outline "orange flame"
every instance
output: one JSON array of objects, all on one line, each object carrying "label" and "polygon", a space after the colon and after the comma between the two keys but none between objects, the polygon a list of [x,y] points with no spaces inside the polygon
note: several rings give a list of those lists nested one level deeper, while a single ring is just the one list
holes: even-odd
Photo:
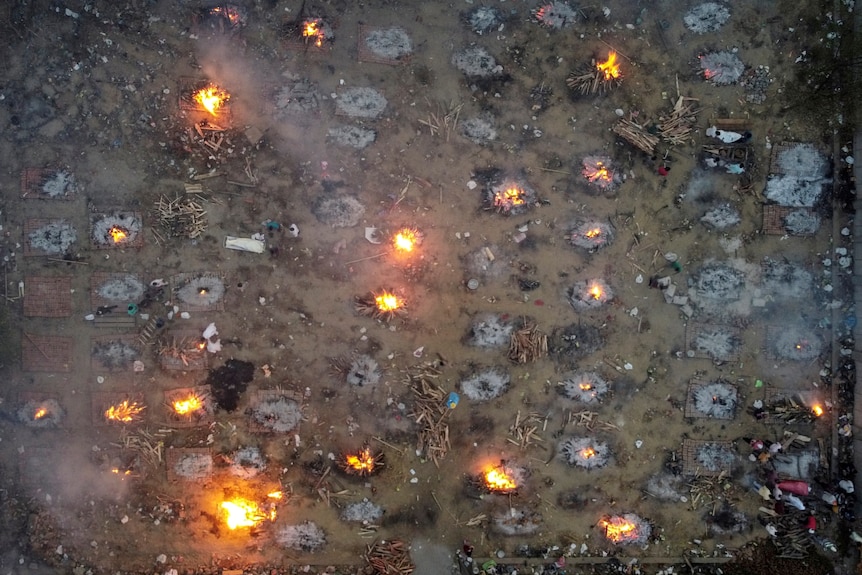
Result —
[{"label": "orange flame", "polygon": [[822,416],[824,412],[824,408],[820,405],[819,404],[815,404],[812,408],[812,410],[815,416],[818,417]]},{"label": "orange flame", "polygon": [[40,419],[48,415],[48,410],[45,408],[40,407],[34,414],[33,417],[36,420]]},{"label": "orange flame", "polygon": [[131,475],[131,471],[130,470],[126,470],[121,472],[117,467],[111,469],[111,473],[119,476],[123,479],[127,476]]},{"label": "orange flame", "polygon": [[609,170],[604,165],[602,162],[596,162],[596,166],[593,168],[585,168],[584,173],[589,182],[594,182],[597,180],[601,180],[609,182],[612,181],[612,176]]},{"label": "orange flame", "polygon": [[210,13],[214,15],[218,15],[222,14],[227,17],[231,25],[235,25],[239,22],[240,18],[240,14],[235,8],[229,7],[214,7],[210,9]]},{"label": "orange flame", "polygon": [[581,457],[585,459],[589,459],[595,456],[596,452],[592,447],[583,448],[580,452]]},{"label": "orange flame", "polygon": [[273,499],[277,500],[281,500],[283,497],[283,492],[279,491],[274,491],[267,494],[267,497]]},{"label": "orange flame", "polygon": [[599,228],[595,228],[588,230],[584,235],[586,238],[591,239],[598,237],[601,233],[601,229]]},{"label": "orange flame", "polygon": [[393,294],[385,291],[383,293],[375,297],[375,302],[377,307],[380,312],[387,313],[394,312],[403,306],[403,301]]},{"label": "orange flame", "polygon": [[125,230],[117,226],[112,226],[108,231],[108,233],[111,237],[114,243],[119,243],[125,240],[128,236]]},{"label": "orange flame", "polygon": [[394,236],[393,241],[394,248],[398,251],[403,252],[412,252],[418,241],[417,232],[412,229],[406,228],[401,230]]},{"label": "orange flame", "polygon": [[513,491],[518,487],[513,477],[503,468],[493,468],[486,471],[484,476],[487,488],[491,491],[503,493]]},{"label": "orange flame", "polygon": [[621,77],[621,72],[616,59],[617,55],[615,51],[610,51],[608,57],[607,61],[601,63],[597,63],[597,68],[599,71],[604,73],[605,80],[617,79]]},{"label": "orange flame", "polygon": [[250,501],[243,499],[234,499],[230,501],[225,501],[221,503],[221,508],[226,512],[226,522],[230,530],[234,530],[240,527],[253,527],[268,517],[260,510],[258,505]]},{"label": "orange flame", "polygon": [[592,390],[592,385],[588,383],[584,382],[579,384],[579,388],[584,391],[587,391]]},{"label": "orange flame", "polygon": [[514,206],[524,204],[526,201],[524,197],[524,191],[516,187],[511,187],[502,192],[496,192],[494,199],[494,205],[497,207],[508,209]]},{"label": "orange flame", "polygon": [[325,37],[323,30],[321,29],[319,20],[310,20],[305,22],[302,32],[302,36],[309,39],[314,39],[315,46],[320,47],[322,44]]},{"label": "orange flame", "polygon": [[600,286],[596,284],[592,286],[589,290],[590,295],[591,295],[594,300],[599,300],[602,296],[602,290]]},{"label": "orange flame", "polygon": [[217,116],[218,110],[224,106],[230,98],[230,94],[215,85],[211,84],[196,92],[193,97],[195,101],[212,115]]},{"label": "orange flame", "polygon": [[105,418],[112,421],[125,422],[130,422],[145,409],[145,406],[140,405],[136,402],[132,402],[128,400],[126,400],[115,406],[111,406],[104,412]]},{"label": "orange flame", "polygon": [[179,415],[187,415],[199,410],[203,407],[203,401],[196,394],[192,394],[184,399],[176,400],[171,404],[175,412]]},{"label": "orange flame", "polygon": [[605,534],[608,539],[614,542],[619,542],[627,539],[631,539],[637,532],[637,525],[628,521],[621,517],[613,517],[609,519],[604,519],[599,523],[605,530]]},{"label": "orange flame", "polygon": [[374,456],[371,452],[370,448],[366,447],[357,454],[356,455],[348,454],[345,456],[346,460],[346,465],[360,475],[370,475],[374,470],[376,462]]}]

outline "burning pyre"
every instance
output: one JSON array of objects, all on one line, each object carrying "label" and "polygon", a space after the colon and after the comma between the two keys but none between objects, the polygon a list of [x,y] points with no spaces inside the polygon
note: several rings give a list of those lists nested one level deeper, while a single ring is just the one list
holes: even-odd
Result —
[{"label": "burning pyre", "polygon": [[423,239],[423,234],[415,228],[406,227],[397,231],[392,237],[392,246],[396,253],[408,254],[414,252],[416,248],[420,245]]},{"label": "burning pyre", "polygon": [[232,4],[222,4],[207,8],[203,8],[198,12],[195,22],[198,29],[203,28],[208,29],[213,32],[223,33],[233,31],[245,25],[246,17],[243,11],[239,6]]},{"label": "burning pyre", "polygon": [[361,477],[367,477],[379,471],[384,466],[384,456],[383,452],[373,452],[371,448],[367,445],[355,453],[343,453],[337,462],[339,467],[346,475],[353,475]]},{"label": "burning pyre", "polygon": [[512,181],[508,181],[493,185],[488,187],[485,192],[485,208],[491,210],[507,215],[516,215],[523,214],[537,203],[537,199],[535,191],[525,184]]},{"label": "burning pyre", "polygon": [[482,489],[490,493],[501,494],[515,494],[523,482],[523,477],[524,473],[523,469],[511,466],[504,461],[495,466],[488,466],[485,470],[481,472],[479,479]]},{"label": "burning pyre", "polygon": [[622,82],[622,75],[616,52],[610,50],[607,60],[600,62],[594,59],[589,66],[579,71],[571,73],[567,78],[566,82],[570,89],[584,95],[604,94],[619,86]]},{"label": "burning pyre", "polygon": [[332,26],[327,19],[320,16],[309,16],[302,19],[288,22],[282,26],[282,31],[286,44],[294,48],[306,50],[314,48],[322,48],[334,41],[334,31]]},{"label": "burning pyre", "polygon": [[591,185],[601,191],[611,191],[619,185],[620,181],[620,177],[611,169],[612,163],[611,158],[604,156],[588,156],[583,159],[583,164],[582,175]]},{"label": "burning pyre", "polygon": [[564,396],[575,401],[586,404],[590,404],[599,403],[603,397],[609,390],[608,382],[595,372],[578,372],[568,377],[563,381],[558,384],[558,391]]},{"label": "burning pyre", "polygon": [[570,437],[560,442],[558,446],[558,452],[563,461],[572,466],[581,467],[587,469],[596,469],[606,466],[610,460],[611,454],[610,449],[607,443],[599,441],[591,437]]},{"label": "burning pyre", "polygon": [[590,280],[585,280],[575,283],[568,291],[568,297],[571,304],[576,310],[589,310],[596,309],[607,303],[613,299],[614,295],[607,283],[600,279],[594,279]]},{"label": "burning pyre", "polygon": [[607,224],[595,221],[588,221],[578,225],[573,229],[569,238],[571,243],[575,246],[591,251],[595,251],[610,244],[613,240],[613,229]]},{"label": "burning pyre", "polygon": [[252,528],[264,521],[274,521],[276,517],[276,505],[283,497],[282,491],[274,491],[268,494],[265,502],[261,504],[245,498],[237,497],[223,501],[220,506],[225,522],[230,530],[235,530],[239,528]]},{"label": "burning pyre", "polygon": [[17,413],[18,419],[28,427],[35,428],[45,428],[58,427],[65,413],[56,399],[45,399],[40,401],[32,400],[25,403],[18,409]]},{"label": "burning pyre", "polygon": [[724,380],[718,380],[709,383],[693,385],[691,391],[694,408],[698,415],[719,419],[733,419],[738,403],[738,392],[736,386]]},{"label": "burning pyre", "polygon": [[140,419],[140,415],[144,411],[145,406],[133,400],[126,399],[114,405],[109,406],[103,413],[105,420],[112,423],[130,423]]},{"label": "burning pyre", "polygon": [[302,24],[302,29],[301,33],[305,42],[310,43],[317,47],[321,47],[325,41],[332,39],[332,31],[328,24],[320,18],[311,18],[306,20]]},{"label": "burning pyre", "polygon": [[544,4],[532,13],[537,22],[549,28],[556,29],[561,29],[569,26],[577,22],[579,18],[579,11],[571,7],[567,2],[561,1],[552,1]]},{"label": "burning pyre", "polygon": [[359,314],[373,318],[388,321],[404,313],[406,305],[404,299],[398,296],[393,291],[385,290],[379,293],[372,292],[366,295],[356,297],[354,307]]},{"label": "burning pyre", "polygon": [[213,413],[208,385],[199,387],[178,389],[165,392],[165,401],[169,408],[171,419],[179,423],[199,423]]},{"label": "burning pyre", "polygon": [[625,515],[606,516],[600,520],[598,524],[604,531],[604,535],[610,542],[618,545],[635,544],[643,544],[647,542],[651,533],[651,527],[649,523],[638,516],[634,514],[623,514]]},{"label": "burning pyre", "polygon": [[138,214],[127,212],[118,212],[110,214],[102,214],[93,216],[91,236],[95,245],[100,248],[125,247],[136,243],[142,230],[142,219]]}]

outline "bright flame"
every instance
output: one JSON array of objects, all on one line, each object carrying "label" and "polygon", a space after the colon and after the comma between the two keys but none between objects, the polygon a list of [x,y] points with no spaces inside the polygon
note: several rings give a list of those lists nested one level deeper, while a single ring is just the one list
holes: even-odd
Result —
[{"label": "bright flame", "polygon": [[40,408],[34,413],[33,417],[37,420],[42,418],[48,415],[48,410],[44,408]]},{"label": "bright flame", "polygon": [[267,494],[267,497],[273,499],[277,500],[281,500],[283,497],[283,492],[279,491],[275,491]]},{"label": "bright flame", "polygon": [[495,207],[501,207],[507,209],[509,209],[514,206],[523,204],[527,201],[524,198],[524,192],[516,187],[512,187],[505,190],[506,191],[495,193],[494,202]]},{"label": "bright flame", "polygon": [[210,9],[210,13],[214,15],[218,15],[222,14],[227,17],[231,24],[231,25],[235,25],[239,22],[240,18],[240,14],[235,8],[229,7],[214,7]]},{"label": "bright flame", "polygon": [[197,344],[197,346],[198,350],[202,350],[206,348],[207,344],[206,341],[201,341],[201,342]]},{"label": "bright flame", "polygon": [[601,287],[598,285],[593,285],[589,290],[590,295],[591,295],[594,300],[599,300],[602,296],[602,292],[603,294]]},{"label": "bright flame", "polygon": [[822,406],[818,404],[815,404],[812,408],[813,413],[816,417],[820,417],[824,412],[824,410]]},{"label": "bright flame", "polygon": [[123,241],[127,238],[127,233],[120,227],[115,226],[109,229],[109,234],[115,243],[119,243]]},{"label": "bright flame", "polygon": [[607,538],[614,542],[619,542],[627,539],[631,539],[637,532],[637,525],[627,521],[621,517],[613,517],[608,520],[603,520],[599,523],[605,530],[605,534]]},{"label": "bright flame", "polygon": [[587,391],[592,390],[592,385],[588,383],[580,383],[579,386],[580,389],[584,391]]},{"label": "bright flame", "polygon": [[595,456],[596,452],[592,447],[588,447],[581,450],[580,454],[583,459],[589,459]]},{"label": "bright flame", "polygon": [[230,99],[230,95],[225,91],[211,84],[197,91],[194,95],[194,100],[212,115],[216,116],[219,109]]},{"label": "bright flame", "polygon": [[384,312],[393,312],[402,307],[403,303],[396,295],[388,292],[383,292],[382,294],[375,297],[375,302],[379,311]]},{"label": "bright flame", "polygon": [[605,80],[618,79],[621,75],[619,65],[616,60],[617,56],[616,51],[609,51],[608,60],[601,63],[597,63],[597,68],[599,71],[604,73]]},{"label": "bright flame", "polygon": [[587,168],[584,170],[584,174],[590,182],[595,182],[596,180],[611,181],[612,177],[610,171],[606,168],[602,162],[596,162],[595,168]]},{"label": "bright flame", "polygon": [[131,402],[128,400],[124,400],[123,402],[115,406],[110,406],[104,413],[106,419],[121,422],[130,422],[145,409],[145,406],[140,405],[136,402]]},{"label": "bright flame", "polygon": [[415,230],[409,229],[403,229],[394,236],[393,243],[396,250],[403,252],[412,252],[417,243],[418,238]]},{"label": "bright flame", "polygon": [[202,408],[203,406],[203,401],[197,395],[193,394],[184,399],[176,400],[171,404],[175,412],[180,415],[185,415],[190,414]]},{"label": "bright flame", "polygon": [[499,468],[493,468],[485,472],[485,478],[486,484],[489,490],[499,492],[507,492],[517,489],[517,485],[513,478],[503,469]]},{"label": "bright flame", "polygon": [[127,476],[131,475],[131,471],[130,470],[126,470],[122,472],[117,468],[112,468],[111,471],[112,474],[123,476]]},{"label": "bright flame", "polygon": [[326,38],[320,26],[319,20],[310,20],[305,22],[302,32],[302,36],[309,39],[314,39],[315,46],[319,47],[322,46],[323,40]]},{"label": "bright flame", "polygon": [[599,228],[595,228],[588,230],[584,235],[586,238],[591,239],[598,237],[601,233],[601,229]]},{"label": "bright flame", "polygon": [[231,501],[225,501],[221,503],[221,507],[226,513],[226,521],[229,529],[234,530],[240,527],[253,527],[268,516],[260,510],[257,504],[244,499],[235,499]]},{"label": "bright flame", "polygon": [[367,447],[354,456],[350,454],[346,455],[346,462],[347,466],[354,470],[358,475],[368,475],[373,472],[375,465],[375,458],[371,452],[370,448]]}]

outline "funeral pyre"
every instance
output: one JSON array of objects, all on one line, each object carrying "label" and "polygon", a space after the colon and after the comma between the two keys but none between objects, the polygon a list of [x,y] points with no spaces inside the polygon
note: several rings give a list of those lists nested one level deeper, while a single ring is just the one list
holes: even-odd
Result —
[{"label": "funeral pyre", "polygon": [[585,371],[572,374],[563,381],[559,383],[557,388],[559,393],[568,398],[583,404],[592,404],[599,403],[609,390],[608,382],[597,373],[589,371]]},{"label": "funeral pyre", "polygon": [[378,293],[372,292],[363,296],[357,296],[355,300],[354,308],[361,315],[381,320],[389,321],[405,313],[406,304],[403,298],[395,294],[394,291],[384,290]]},{"label": "funeral pyre", "polygon": [[498,465],[489,465],[475,477],[471,478],[471,482],[476,484],[484,491],[488,493],[499,494],[515,494],[524,481],[525,469],[514,466],[505,461],[501,461]]},{"label": "funeral pyre", "polygon": [[575,283],[568,291],[568,296],[570,304],[577,310],[590,310],[598,308],[612,300],[614,296],[613,292],[606,282],[600,279],[593,279],[589,280],[585,280]]},{"label": "funeral pyre", "polygon": [[145,406],[137,401],[126,399],[114,405],[111,405],[104,410],[103,414],[106,421],[113,423],[131,423],[140,419],[142,413],[145,409]]},{"label": "funeral pyre", "polygon": [[597,155],[585,156],[583,160],[582,176],[594,187],[601,191],[605,192],[614,190],[621,182],[621,178],[612,168],[612,161],[610,157]]},{"label": "funeral pyre", "polygon": [[27,401],[18,409],[17,413],[18,419],[28,427],[35,428],[49,428],[59,426],[64,416],[65,412],[56,399],[49,398],[39,401],[35,400]]},{"label": "funeral pyre", "polygon": [[342,453],[337,462],[340,469],[347,475],[353,475],[361,477],[366,477],[376,473],[384,466],[384,456],[383,452],[373,452],[371,448],[366,445],[355,453]]},{"label": "funeral pyre", "polygon": [[609,462],[611,458],[611,452],[607,443],[598,440],[592,437],[570,437],[561,441],[558,445],[558,452],[561,459],[568,465],[588,469],[597,469],[606,466]]},{"label": "funeral pyre", "polygon": [[736,386],[724,380],[719,379],[711,382],[693,384],[691,390],[691,399],[695,411],[701,415],[718,419],[733,419],[738,403],[738,392]]},{"label": "funeral pyre", "polygon": [[622,82],[622,75],[616,51],[610,51],[607,60],[600,62],[595,59],[591,61],[590,65],[569,75],[566,82],[570,89],[584,95],[604,94],[619,86]]},{"label": "funeral pyre", "polygon": [[234,31],[245,25],[246,21],[246,16],[243,10],[239,6],[232,4],[222,4],[200,9],[196,15],[194,21],[195,28],[198,32],[202,31],[217,32],[222,34]]},{"label": "funeral pyre", "polygon": [[595,251],[610,244],[613,240],[613,229],[607,224],[595,221],[588,221],[576,225],[569,236],[569,240],[574,246],[589,250],[591,252]]},{"label": "funeral pyre", "polygon": [[212,413],[213,409],[207,386],[202,386],[199,388],[192,388],[172,390],[165,392],[165,400],[170,409],[170,418],[179,422],[198,422],[204,419]]},{"label": "funeral pyre", "polygon": [[539,202],[535,191],[523,182],[509,180],[489,185],[484,191],[484,198],[483,205],[484,209],[507,215],[519,215],[526,212]]},{"label": "funeral pyre", "polygon": [[272,491],[260,502],[242,497],[232,497],[221,502],[220,508],[225,523],[231,531],[240,528],[253,528],[265,521],[275,521],[277,513],[276,508],[277,503],[283,499],[283,493],[279,491]]},{"label": "funeral pyre", "polygon": [[117,247],[122,247],[135,244],[142,229],[142,221],[140,215],[130,212],[117,212],[109,214],[100,214],[93,217],[92,221],[91,238],[95,245],[100,248]]},{"label": "funeral pyre", "polygon": [[651,532],[651,525],[646,521],[635,514],[627,513],[627,514],[603,517],[598,524],[603,530],[606,539],[612,543],[619,545],[634,544],[645,544],[649,539]]},{"label": "funeral pyre", "polygon": [[393,235],[391,240],[392,246],[395,252],[401,254],[408,254],[413,253],[422,242],[424,236],[420,231],[414,228],[406,227],[400,229]]}]

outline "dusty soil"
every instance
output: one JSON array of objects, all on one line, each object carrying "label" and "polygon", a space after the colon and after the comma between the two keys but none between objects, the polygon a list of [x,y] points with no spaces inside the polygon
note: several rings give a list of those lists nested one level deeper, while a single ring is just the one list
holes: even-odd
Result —
[{"label": "dusty soil", "polygon": [[[648,8],[611,1],[609,16],[592,6],[573,27],[553,31],[537,24],[528,2],[494,2],[507,17],[504,27],[479,37],[461,19],[471,2],[309,2],[305,8],[333,23],[334,39],[319,50],[285,37],[284,26],[300,17],[301,1],[258,1],[243,6],[244,27],[222,33],[195,24],[196,3],[168,1],[91,4],[19,0],[0,9],[6,59],[0,83],[0,181],[7,289],[0,455],[2,478],[4,573],[40,560],[66,571],[79,564],[98,572],[264,564],[356,563],[372,537],[428,541],[456,550],[468,539],[480,556],[560,546],[550,555],[611,552],[626,556],[675,556],[687,549],[718,556],[764,534],[756,519],[760,498],[745,486],[744,476],[757,474],[743,436],[777,440],[785,427],[758,423],[745,410],[771,388],[814,391],[822,362],[775,360],[766,351],[767,327],[794,325],[830,341],[820,288],[833,228],[830,218],[812,238],[761,235],[762,192],[770,159],[766,141],[820,141],[820,128],[781,113],[782,93],[792,79],[794,60],[806,44],[797,3],[733,4],[731,19],[720,32],[697,36],[685,28],[679,3],[661,2]],[[739,300],[751,302],[763,257],[785,258],[813,273],[815,295],[773,299],[725,317],[707,316],[695,305],[693,320],[742,327],[739,357],[719,363],[686,355],[686,315],[648,285],[650,276],[669,276],[684,295],[706,261],[735,262],[750,273]],[[223,276],[222,310],[189,311],[189,320],[167,314],[177,302],[170,287],[140,312],[167,322],[141,355],[145,370],[103,372],[91,363],[94,337],[140,333],[145,320],[128,329],[94,326],[91,279],[100,272],[133,274],[145,283],[181,273]],[[218,410],[198,427],[173,426],[164,391],[203,385],[208,371],[161,369],[159,346],[200,331],[215,321],[224,349],[206,358],[213,369],[236,357],[256,367],[235,411]],[[433,382],[447,393],[476,371],[498,366],[511,376],[508,392],[489,402],[462,401],[448,416],[450,450],[435,464],[418,451],[408,373],[430,363],[440,372]],[[647,491],[648,480],[679,465],[684,438],[733,441],[738,457],[717,502],[660,500]],[[730,174],[716,173],[709,194],[686,194],[710,118],[750,119],[756,168],[750,190]],[[668,150],[669,175],[661,177],[654,162],[609,131],[619,117],[653,118],[671,108],[678,92],[699,100],[698,128],[688,143]],[[549,337],[549,356],[523,366],[510,363],[506,346],[491,350],[465,345],[474,318],[485,312],[533,323]],[[697,54],[706,49],[737,49],[747,66],[769,66],[772,82],[761,105],[747,104],[740,86],[712,86],[697,73]],[[227,130],[218,151],[197,143],[193,125],[208,116],[179,106],[189,83],[204,79],[231,92],[230,112],[209,120]],[[468,182],[490,167],[499,169],[536,190],[538,204],[518,217],[483,209],[482,186],[470,190]],[[303,421],[288,434],[255,433],[246,412],[259,390],[287,390],[303,407]],[[37,276],[72,276],[70,317],[25,317],[17,283]],[[206,212],[207,228],[197,239],[170,237],[160,225],[156,200],[183,196],[187,182],[204,186],[194,198]],[[359,26],[402,26],[413,40],[414,54],[397,66],[358,61]],[[686,392],[691,379],[737,384],[740,405],[730,420],[685,418]],[[23,254],[28,220],[63,219],[79,230],[71,262]],[[88,234],[91,216],[115,209],[144,214],[142,247],[98,249]],[[572,97],[564,81],[570,72],[606,55],[611,46],[621,54],[622,85],[606,96]],[[227,530],[218,505],[234,495],[257,500],[276,488],[286,492],[275,517],[254,529]],[[72,200],[22,198],[21,173],[31,168],[65,168],[81,187]],[[65,371],[22,370],[21,353],[37,335],[71,337],[71,363]],[[566,465],[556,454],[559,439],[592,434],[611,447],[610,464],[590,471]],[[389,100],[381,118],[366,121],[337,116],[332,95],[353,87],[374,87]],[[476,494],[468,479],[503,459],[525,470],[517,496]],[[561,399],[556,386],[573,370],[596,370],[611,387],[597,407]],[[504,77],[481,83],[466,79],[450,62],[453,52],[474,43],[486,48],[503,68]],[[140,394],[147,410],[130,426],[105,426],[93,399],[108,391]],[[211,448],[215,470],[202,480],[169,482],[168,453],[174,448]],[[650,522],[653,534],[645,545],[618,547],[604,539],[599,520],[629,512]],[[58,429],[29,428],[14,416],[29,391],[54,396],[66,413]],[[315,202],[342,193],[353,194],[366,209],[352,227],[331,227],[314,216]],[[364,479],[343,475],[329,458],[367,444],[386,456],[381,473]],[[405,298],[407,312],[385,322],[356,313],[354,298],[392,288]],[[320,525],[328,541],[317,553],[284,548],[274,540],[280,529],[307,521]],[[623,181],[613,192],[598,191],[580,175],[583,157],[609,155]],[[571,245],[566,234],[586,219],[611,226],[616,240],[594,254]],[[598,309],[574,310],[567,289],[590,278],[605,281],[616,297]],[[312,83],[320,103],[299,114],[278,109],[274,93],[301,78]],[[252,479],[230,476],[226,457],[247,445],[261,448],[267,469]],[[366,497],[386,510],[375,533],[339,519],[342,508]],[[513,507],[540,515],[535,532],[508,537],[494,529],[493,518]],[[337,367],[364,353],[383,370],[376,386],[351,386]],[[328,129],[346,123],[376,130],[376,141],[361,151],[339,146],[327,139]],[[561,332],[573,324],[593,327],[601,336],[601,349],[583,356],[565,350]],[[708,516],[726,500],[753,526],[737,534],[713,535]],[[491,118],[500,138],[483,147],[464,137],[455,121],[483,114]],[[741,224],[720,232],[699,223],[705,211],[726,202],[741,213]],[[403,225],[420,230],[424,242],[410,256],[392,253],[388,235]],[[143,439],[156,447],[156,459],[139,458],[129,477],[111,474],[109,453],[139,456]],[[273,251],[259,254],[226,250],[223,238],[261,233]],[[539,440],[523,450],[509,427],[534,413]],[[593,429],[569,423],[571,413],[595,411]],[[495,257],[488,271],[470,267],[486,246]],[[807,435],[832,439],[825,425],[798,427]],[[531,90],[549,86],[552,94],[537,107]],[[377,227],[384,244],[366,241],[365,227]],[[672,269],[664,253],[677,253],[682,271]],[[540,284],[531,291],[520,290],[519,278]],[[261,223],[271,218],[283,227],[268,232]]]}]

